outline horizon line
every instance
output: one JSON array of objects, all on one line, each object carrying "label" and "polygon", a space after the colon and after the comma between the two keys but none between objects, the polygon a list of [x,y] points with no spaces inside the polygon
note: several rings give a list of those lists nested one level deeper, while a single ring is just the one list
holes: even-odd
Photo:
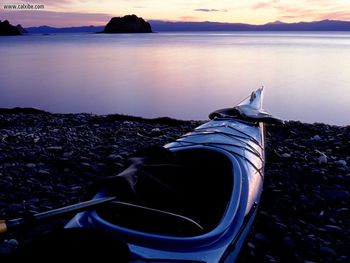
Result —
[{"label": "horizon line", "polygon": [[[229,22],[211,21],[205,20],[207,21],[188,21],[172,20],[150,19],[144,19],[145,21],[149,23],[154,22],[177,23],[207,23],[228,24],[239,24],[255,26],[260,26],[277,23],[284,24],[288,24],[309,23],[315,23],[325,21],[349,22],[350,22],[350,20],[345,20],[327,19],[317,20],[306,22],[308,21],[289,22],[285,22],[278,20],[261,24],[253,24],[241,22]],[[107,21],[106,24],[100,25],[95,25],[91,24],[87,25],[73,25],[60,27],[56,26],[51,26],[47,24],[36,25],[30,26],[24,26],[24,28],[36,27],[40,27],[45,26],[53,28],[64,28],[85,27],[97,27],[104,26],[110,21]],[[0,21],[4,21],[7,20],[10,22],[12,22],[7,19],[3,20],[0,19]],[[111,18],[115,17],[119,17],[117,16],[112,16]],[[121,17],[123,16],[118,16]]]}]

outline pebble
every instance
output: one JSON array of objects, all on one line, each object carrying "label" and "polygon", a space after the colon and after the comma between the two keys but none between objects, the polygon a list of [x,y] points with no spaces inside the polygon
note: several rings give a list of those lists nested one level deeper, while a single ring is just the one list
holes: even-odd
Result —
[{"label": "pebble", "polygon": [[65,152],[61,155],[65,158],[69,158],[73,155],[73,151],[69,151],[71,152]]},{"label": "pebble", "polygon": [[36,166],[37,165],[33,163],[29,163],[25,165],[29,168],[35,168]]},{"label": "pebble", "polygon": [[41,169],[38,171],[38,174],[43,175],[48,175],[51,173],[47,170]]},{"label": "pebble", "polygon": [[284,153],[280,156],[282,157],[285,158],[289,158],[292,156],[288,153]]},{"label": "pebble", "polygon": [[7,241],[6,244],[12,247],[18,247],[19,243],[16,239],[11,239]]},{"label": "pebble", "polygon": [[80,186],[73,186],[69,188],[73,191],[77,191],[82,189],[82,187]]},{"label": "pebble", "polygon": [[336,201],[337,200],[346,200],[350,198],[350,192],[345,190],[336,190],[332,191],[329,191],[325,192],[325,197],[326,197],[330,200]]},{"label": "pebble", "polygon": [[322,140],[320,139],[322,138],[318,135],[316,135],[312,137],[311,140],[318,141]]},{"label": "pebble", "polygon": [[255,239],[260,242],[266,243],[270,243],[271,242],[269,238],[265,235],[261,233],[256,233],[255,235]]},{"label": "pebble", "polygon": [[344,160],[340,160],[336,161],[336,165],[337,164],[341,166],[347,166],[347,162]]},{"label": "pebble", "polygon": [[335,252],[332,248],[324,246],[322,247],[320,247],[320,252],[324,254],[331,255],[333,256],[337,254]]},{"label": "pebble", "polygon": [[333,225],[323,225],[323,229],[324,228],[328,231],[334,233],[343,233],[344,231],[341,227]]},{"label": "pebble", "polygon": [[107,157],[111,160],[117,161],[121,161],[124,159],[118,154],[111,154]]},{"label": "pebble", "polygon": [[38,198],[32,198],[27,201],[29,203],[39,203],[40,201],[40,199]]},{"label": "pebble", "polygon": [[256,246],[253,244],[255,243],[249,242],[248,241],[247,246],[251,249],[255,249]]},{"label": "pebble", "polygon": [[54,151],[52,152],[61,151],[63,149],[62,146],[49,146],[51,147],[47,147],[46,150],[49,151]]},{"label": "pebble", "polygon": [[326,155],[323,155],[319,156],[317,160],[318,160],[318,164],[327,164],[328,160]]},{"label": "pebble", "polygon": [[296,243],[295,242],[291,237],[287,236],[283,238],[283,240],[285,244],[286,244],[288,248],[293,249],[296,247]]}]

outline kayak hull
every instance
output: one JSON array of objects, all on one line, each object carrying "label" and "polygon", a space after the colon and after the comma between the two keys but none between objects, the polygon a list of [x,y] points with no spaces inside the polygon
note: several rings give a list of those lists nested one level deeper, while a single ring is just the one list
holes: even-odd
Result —
[{"label": "kayak hull", "polygon": [[[87,227],[101,228],[117,234],[128,244],[134,262],[234,262],[238,255],[253,222],[259,202],[263,184],[264,152],[264,127],[263,123],[247,121],[228,116],[214,118],[214,119],[198,127],[192,132],[185,135],[172,143],[164,146],[176,154],[212,152],[228,160],[231,168],[230,182],[232,182],[231,193],[224,212],[216,226],[201,234],[190,236],[174,236],[145,232],[111,223],[100,215],[96,210],[83,212],[78,214],[67,223],[66,228]],[[106,196],[105,192],[101,191],[94,198],[98,198]],[[213,174],[213,180],[219,179],[221,174]],[[249,99],[243,105],[250,104]],[[260,102],[257,107],[262,107]],[[215,191],[207,194],[215,194]],[[253,106],[257,105],[256,100]]]}]

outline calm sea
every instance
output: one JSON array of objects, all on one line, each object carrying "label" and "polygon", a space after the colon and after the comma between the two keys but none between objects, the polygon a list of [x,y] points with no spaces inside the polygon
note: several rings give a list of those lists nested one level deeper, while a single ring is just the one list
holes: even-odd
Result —
[{"label": "calm sea", "polygon": [[251,33],[241,32],[199,33],[186,33],[127,34],[123,35],[79,34],[35,35],[0,38],[0,107],[35,107],[54,112],[64,113],[73,112],[89,112],[101,114],[120,113],[148,117],[167,116],[184,119],[206,119],[209,112],[215,109],[234,105],[255,89],[261,86],[266,86],[265,109],[274,114],[285,119],[300,120],[306,122],[322,122],[340,125],[350,125],[350,33],[311,32],[295,33]]}]

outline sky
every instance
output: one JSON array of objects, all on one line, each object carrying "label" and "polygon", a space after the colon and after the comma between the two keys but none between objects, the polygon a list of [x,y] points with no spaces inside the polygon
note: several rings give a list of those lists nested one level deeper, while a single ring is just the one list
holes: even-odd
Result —
[{"label": "sky", "polygon": [[[191,0],[99,0],[63,0],[59,1],[53,0],[0,0],[0,20],[8,19],[13,24],[20,24],[24,27],[46,25],[59,27],[70,26],[97,25],[105,25],[113,16],[123,16],[129,14],[135,14],[142,17],[146,20],[189,21],[205,21],[238,23],[261,24],[277,21],[287,22],[287,23],[304,21],[306,22],[323,20],[325,19],[350,21],[350,0],[265,0],[261,1],[255,0]],[[18,5],[22,4],[39,5],[45,7],[40,9],[24,10],[11,10],[5,9],[5,5]]]}]

